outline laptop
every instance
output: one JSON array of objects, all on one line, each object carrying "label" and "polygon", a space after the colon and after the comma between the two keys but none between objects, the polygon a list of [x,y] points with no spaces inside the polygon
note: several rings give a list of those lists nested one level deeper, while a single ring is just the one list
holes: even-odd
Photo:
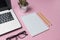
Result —
[{"label": "laptop", "polygon": [[18,20],[13,10],[12,11],[11,2],[10,0],[0,0],[0,36],[4,35],[11,32],[16,30],[22,28],[21,25]]}]

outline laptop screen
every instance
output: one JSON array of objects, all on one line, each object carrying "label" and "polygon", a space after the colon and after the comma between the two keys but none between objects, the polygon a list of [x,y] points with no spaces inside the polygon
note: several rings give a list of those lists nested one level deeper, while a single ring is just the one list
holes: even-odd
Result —
[{"label": "laptop screen", "polygon": [[0,0],[0,11],[7,10],[8,9],[8,5],[6,1],[7,0]]},{"label": "laptop screen", "polygon": [[0,0],[0,8],[7,7],[7,4],[5,0]]}]

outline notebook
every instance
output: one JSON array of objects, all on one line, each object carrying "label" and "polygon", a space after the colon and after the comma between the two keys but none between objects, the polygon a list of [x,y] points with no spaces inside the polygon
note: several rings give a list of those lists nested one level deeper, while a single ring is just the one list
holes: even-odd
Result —
[{"label": "notebook", "polygon": [[[41,16],[35,12],[32,13],[27,15],[21,16],[23,22],[26,27],[32,36],[34,36],[45,31],[49,29],[48,25],[48,21],[42,19],[42,16]],[[45,18],[44,17],[44,19],[45,19]],[[45,21],[47,22],[44,22]]]}]

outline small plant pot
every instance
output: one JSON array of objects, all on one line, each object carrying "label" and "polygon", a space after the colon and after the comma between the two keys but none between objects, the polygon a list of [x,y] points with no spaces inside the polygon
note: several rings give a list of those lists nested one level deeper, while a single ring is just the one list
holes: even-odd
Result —
[{"label": "small plant pot", "polygon": [[28,8],[28,2],[25,0],[19,0],[19,3],[18,3],[20,7],[23,12],[26,12]]},{"label": "small plant pot", "polygon": [[28,6],[21,6],[21,8],[22,12],[26,12],[28,8]]}]

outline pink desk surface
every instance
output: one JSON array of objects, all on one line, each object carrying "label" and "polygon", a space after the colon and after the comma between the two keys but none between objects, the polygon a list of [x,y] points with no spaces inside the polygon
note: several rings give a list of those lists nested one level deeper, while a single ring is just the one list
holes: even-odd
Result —
[{"label": "pink desk surface", "polygon": [[20,17],[21,16],[23,16],[21,15],[25,13],[22,13],[17,3],[18,3],[18,0],[11,0],[12,4],[12,6],[19,20],[22,24],[23,28],[14,32],[8,34],[1,37],[0,36],[0,40],[4,40],[9,36],[14,35],[12,34],[17,34],[19,32],[23,30],[26,30],[28,33],[29,35],[25,38],[20,40],[60,40],[60,0],[26,0],[28,1],[30,6],[32,9],[29,11],[33,12],[32,11],[38,12],[41,11],[47,18],[48,19],[49,19],[52,24],[52,25],[49,30],[34,37],[32,37],[26,29],[26,28],[23,23]]}]

